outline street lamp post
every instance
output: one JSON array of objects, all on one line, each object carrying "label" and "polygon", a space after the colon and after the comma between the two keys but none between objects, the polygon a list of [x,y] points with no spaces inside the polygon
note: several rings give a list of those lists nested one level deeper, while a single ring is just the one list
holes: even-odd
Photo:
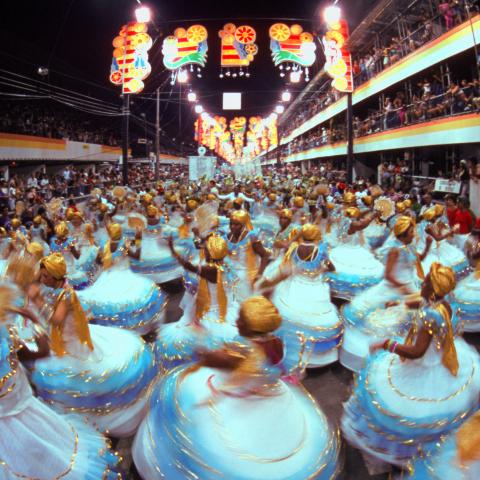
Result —
[{"label": "street lamp post", "polygon": [[129,101],[130,99],[129,94],[123,93],[122,123],[122,169],[123,183],[126,187],[128,184],[128,158],[129,136]]},{"label": "street lamp post", "polygon": [[156,116],[155,139],[155,156],[156,154],[155,163],[155,180],[157,180],[158,182],[159,176],[160,150],[160,88],[157,88],[156,93]]}]

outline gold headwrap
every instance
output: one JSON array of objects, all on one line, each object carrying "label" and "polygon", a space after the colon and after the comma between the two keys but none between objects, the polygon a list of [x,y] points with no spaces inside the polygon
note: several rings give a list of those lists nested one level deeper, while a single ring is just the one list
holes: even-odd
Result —
[{"label": "gold headwrap", "polygon": [[11,220],[11,225],[13,228],[17,228],[20,227],[21,223],[21,221],[17,218],[15,218]]},{"label": "gold headwrap", "polygon": [[143,197],[143,201],[147,204],[151,203],[153,199],[152,195],[151,195],[147,193]]},{"label": "gold headwrap", "polygon": [[157,207],[151,204],[149,204],[146,209],[147,216],[151,217],[155,217],[157,216],[159,211]]},{"label": "gold headwrap", "polygon": [[442,205],[438,204],[437,204],[432,208],[434,208],[436,216],[439,217],[443,215],[444,211],[444,207]]},{"label": "gold headwrap", "polygon": [[357,218],[359,217],[361,213],[359,208],[357,207],[350,207],[345,210],[345,215],[349,218]]},{"label": "gold headwrap", "polygon": [[30,254],[38,260],[40,260],[44,255],[44,249],[42,245],[36,242],[32,242],[27,245],[26,249],[29,254]]},{"label": "gold headwrap", "polygon": [[410,199],[405,199],[403,203],[405,204],[406,208],[410,208],[412,205],[412,200]]},{"label": "gold headwrap", "polygon": [[71,220],[74,216],[75,211],[74,210],[73,208],[69,207],[66,211],[66,218],[67,220]]},{"label": "gold headwrap", "polygon": [[122,226],[117,223],[110,223],[106,228],[109,235],[112,241],[118,241],[121,239],[122,235]]},{"label": "gold headwrap", "polygon": [[227,242],[221,236],[217,235],[211,235],[207,240],[206,244],[206,248],[210,256],[214,260],[222,260],[228,253],[228,249]]},{"label": "gold headwrap", "polygon": [[277,195],[273,193],[271,193],[268,195],[268,199],[273,202],[275,202],[277,198]]},{"label": "gold headwrap", "polygon": [[363,203],[367,206],[371,206],[373,202],[373,197],[369,195],[362,197],[362,199]]},{"label": "gold headwrap", "polygon": [[396,210],[399,213],[403,213],[406,209],[406,204],[403,202],[398,202],[395,204]]},{"label": "gold headwrap", "polygon": [[393,230],[396,237],[398,237],[405,233],[410,227],[415,226],[415,222],[411,217],[407,216],[400,216],[397,220],[394,226]]},{"label": "gold headwrap", "polygon": [[233,200],[233,204],[236,205],[243,205],[243,199],[241,197],[237,197]]},{"label": "gold headwrap", "polygon": [[277,309],[270,300],[263,296],[255,296],[249,298],[243,302],[240,308],[240,313],[248,328],[253,332],[266,334],[278,329],[281,323],[281,318]]},{"label": "gold headwrap", "polygon": [[480,412],[477,412],[460,427],[456,435],[458,458],[462,466],[465,467],[467,463],[478,460],[480,460]]},{"label": "gold headwrap", "polygon": [[437,262],[433,262],[431,266],[429,275],[433,289],[436,295],[440,297],[443,297],[449,293],[454,289],[456,284],[455,275],[454,271],[449,267],[444,266]]},{"label": "gold headwrap", "polygon": [[40,215],[36,215],[33,219],[33,223],[38,226],[39,225],[41,224],[43,220],[41,216]]},{"label": "gold headwrap", "polygon": [[194,199],[188,199],[186,203],[187,209],[188,211],[192,211],[196,209],[198,206],[198,202]]},{"label": "gold headwrap", "polygon": [[67,273],[67,266],[64,258],[62,254],[58,252],[55,252],[41,259],[41,266],[45,268],[49,274],[53,276],[57,280],[63,280]]},{"label": "gold headwrap", "polygon": [[75,211],[72,216],[71,219],[77,218],[83,221],[84,219],[84,218],[81,212]]},{"label": "gold headwrap", "polygon": [[343,202],[347,204],[354,203],[356,203],[356,197],[354,193],[352,192],[345,192],[343,196]]},{"label": "gold headwrap", "polygon": [[318,241],[320,240],[322,235],[321,234],[320,228],[316,225],[314,224],[308,223],[304,225],[303,225],[301,230],[301,234],[304,240],[307,241]]},{"label": "gold headwrap", "polygon": [[289,219],[290,221],[293,217],[293,212],[289,209],[282,209],[279,213],[279,217],[283,217]]},{"label": "gold headwrap", "polygon": [[55,235],[60,238],[64,238],[68,236],[69,231],[68,226],[66,222],[62,221],[63,222],[59,222],[55,227]]},{"label": "gold headwrap", "polygon": [[294,206],[298,208],[303,208],[304,206],[304,198],[300,196],[296,196],[293,201]]},{"label": "gold headwrap", "polygon": [[437,216],[437,215],[435,207],[431,207],[425,211],[422,216],[425,220],[430,221],[434,220]]},{"label": "gold headwrap", "polygon": [[107,204],[103,203],[100,203],[100,204],[99,208],[100,212],[105,213],[108,211],[108,208]]},{"label": "gold headwrap", "polygon": [[210,192],[207,196],[207,200],[216,200],[216,198],[217,198],[215,194],[211,193]]},{"label": "gold headwrap", "polygon": [[5,227],[0,227],[0,237],[6,237],[7,235],[7,229],[6,231]]},{"label": "gold headwrap", "polygon": [[249,231],[253,230],[253,227],[250,218],[250,216],[247,211],[243,210],[237,210],[232,213],[230,218],[233,220],[237,221],[243,225]]}]

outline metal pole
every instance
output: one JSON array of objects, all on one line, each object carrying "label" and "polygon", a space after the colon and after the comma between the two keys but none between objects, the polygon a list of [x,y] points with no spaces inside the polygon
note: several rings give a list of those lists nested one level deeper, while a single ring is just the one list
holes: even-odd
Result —
[{"label": "metal pole", "polygon": [[156,93],[156,120],[155,151],[156,156],[155,161],[155,180],[159,180],[159,174],[160,152],[160,90],[161,89],[157,88]]},{"label": "metal pole", "polygon": [[123,110],[122,127],[123,131],[122,134],[122,164],[123,182],[126,187],[128,184],[128,159],[129,137],[129,94],[123,94]]},{"label": "metal pole", "polygon": [[346,163],[347,179],[348,183],[351,183],[353,180],[353,171],[354,157],[353,146],[354,140],[353,117],[353,112],[352,97],[353,95],[350,91],[347,95],[347,165]]}]

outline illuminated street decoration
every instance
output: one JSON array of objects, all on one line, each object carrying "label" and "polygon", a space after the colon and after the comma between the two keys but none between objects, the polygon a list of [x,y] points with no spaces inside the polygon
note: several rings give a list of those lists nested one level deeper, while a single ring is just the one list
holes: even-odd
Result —
[{"label": "illuminated street decoration", "polygon": [[279,67],[281,77],[285,76],[284,70],[299,71],[301,73],[305,72],[305,79],[309,81],[309,69],[316,60],[314,37],[311,33],[303,31],[303,26],[296,24],[289,26],[283,23],[276,23],[271,26],[269,30],[270,42],[270,47],[274,64]]},{"label": "illuminated street decoration", "polygon": [[332,22],[327,21],[328,30],[322,39],[324,47],[324,51],[326,59],[325,69],[329,75],[333,78],[332,86],[341,92],[353,92],[353,75],[351,57],[347,44],[349,36],[348,26],[345,20],[339,19],[338,21]]},{"label": "illuminated street decoration", "polygon": [[212,116],[205,112],[195,120],[195,141],[205,146],[230,163],[235,164],[241,162],[245,163],[252,160],[261,153],[277,146],[278,142],[277,123],[278,116],[273,113],[267,119],[258,116],[252,117],[248,120],[244,117],[235,117],[228,123],[226,118],[221,116]]},{"label": "illuminated street decoration", "polygon": [[[258,51],[258,47],[255,43],[256,37],[256,32],[251,26],[245,25],[237,27],[232,23],[227,23],[219,33],[221,40],[221,63],[222,71],[220,75],[221,78],[230,76],[234,77],[239,76],[249,76],[248,67],[253,60]],[[224,74],[223,69],[227,69]]]},{"label": "illuminated street decoration", "polygon": [[147,34],[148,28],[146,23],[131,22],[121,28],[118,36],[114,38],[112,43],[114,48],[110,74],[110,81],[114,84],[122,87],[122,93],[138,93],[142,91],[144,87],[143,80],[148,77],[151,71],[151,66],[148,61],[148,51],[152,46],[152,38]]},{"label": "illuminated street decoration", "polygon": [[206,66],[207,59],[208,45],[207,40],[208,36],[207,29],[202,25],[197,24],[189,27],[188,29],[180,28],[175,29],[174,34],[166,37],[163,42],[162,46],[163,62],[166,68],[176,73],[183,68],[189,65],[191,73],[196,68],[197,75],[201,77],[201,69]]}]

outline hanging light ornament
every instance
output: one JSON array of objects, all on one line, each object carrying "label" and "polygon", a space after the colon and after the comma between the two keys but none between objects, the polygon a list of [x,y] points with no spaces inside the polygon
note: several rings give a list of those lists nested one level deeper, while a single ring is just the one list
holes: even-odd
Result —
[{"label": "hanging light ornament", "polygon": [[221,74],[224,69],[228,69],[224,76],[236,78],[238,76],[250,77],[248,70],[244,71],[250,65],[258,51],[258,47],[255,43],[256,37],[256,31],[250,26],[244,25],[237,28],[235,24],[231,23],[227,23],[219,33],[221,40]]},{"label": "hanging light ornament", "polygon": [[309,81],[309,69],[316,60],[316,46],[314,40],[314,36],[308,32],[304,32],[301,25],[296,24],[289,26],[283,23],[276,23],[269,28],[270,46],[274,63],[279,69],[281,78],[285,76],[283,70],[296,72],[298,70],[305,73],[305,80]]},{"label": "hanging light ornament", "polygon": [[139,93],[143,90],[144,86],[143,80],[148,77],[151,71],[151,66],[148,61],[148,51],[152,46],[152,38],[147,34],[148,28],[146,23],[131,22],[122,27],[117,37],[115,37],[112,43],[114,47],[113,55],[110,73],[110,80],[113,84],[122,86],[122,93]]},{"label": "hanging light ornament", "polygon": [[207,61],[208,44],[207,41],[208,36],[207,29],[202,25],[191,25],[188,29],[180,28],[175,29],[174,34],[166,37],[163,42],[162,46],[163,62],[167,69],[172,71],[171,80],[172,85],[180,72],[187,72],[186,66],[190,65],[190,72],[200,78],[202,75],[202,70],[205,66]]}]

